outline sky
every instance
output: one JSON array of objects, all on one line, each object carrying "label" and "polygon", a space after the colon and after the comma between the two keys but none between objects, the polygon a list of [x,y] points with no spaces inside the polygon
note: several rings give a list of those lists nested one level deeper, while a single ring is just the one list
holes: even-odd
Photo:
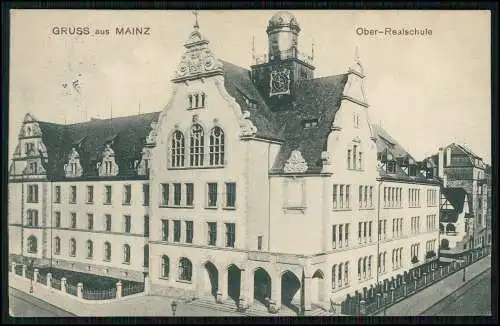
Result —
[{"label": "sky", "polygon": [[[486,11],[380,11],[290,10],[300,25],[299,50],[310,54],[314,42],[315,78],[345,73],[353,61],[356,46],[366,76],[365,85],[369,116],[372,123],[378,123],[418,160],[437,152],[438,148],[454,142],[466,145],[487,162],[491,163],[491,112],[490,13]],[[159,111],[166,106],[171,94],[171,79],[185,49],[183,45],[193,28],[195,17],[191,11],[161,11],[11,10],[9,120],[9,154],[13,154],[22,120],[26,113],[32,113],[38,120],[59,123],[74,123],[96,118],[105,118]],[[267,22],[278,11],[202,10],[198,15],[200,31],[210,42],[210,47],[219,58],[244,67],[252,65],[252,38],[257,54],[267,53]],[[361,29],[385,30],[385,28],[427,30],[426,36],[376,35],[357,35]],[[116,35],[115,27],[149,27],[149,35]],[[61,35],[53,32],[64,27],[89,28],[90,35]],[[95,30],[109,30],[109,35],[96,35]]]}]

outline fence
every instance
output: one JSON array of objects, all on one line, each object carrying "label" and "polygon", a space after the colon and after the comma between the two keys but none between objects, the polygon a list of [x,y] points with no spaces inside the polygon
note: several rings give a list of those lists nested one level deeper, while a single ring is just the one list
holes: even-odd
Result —
[{"label": "fence", "polygon": [[20,275],[18,276],[22,276],[22,273],[23,265],[16,265],[15,268],[15,274]]},{"label": "fence", "polygon": [[47,285],[47,280],[46,275],[42,274],[38,274],[37,281],[39,283],[44,284],[42,285]]},{"label": "fence", "polygon": [[115,299],[116,297],[116,288],[112,288],[107,290],[86,290],[84,287],[82,294],[83,299],[90,300],[106,300]]},{"label": "fence", "polygon": [[[347,295],[347,298],[341,304],[341,308],[342,314],[349,315],[357,315],[362,312],[367,315],[374,315],[381,311],[430,285],[435,283],[450,275],[455,273],[464,267],[473,263],[487,255],[488,251],[485,249],[476,251],[472,257],[471,253],[467,262],[457,263],[453,262],[449,264],[442,270],[438,268],[433,270],[428,268],[425,276],[423,273],[407,273],[404,275],[400,275],[390,280],[386,280],[378,285],[367,290],[366,287],[363,291],[363,295],[357,291],[353,296]],[[365,301],[363,309],[361,307],[361,300]],[[404,279],[407,284],[402,284]],[[405,293],[405,286],[406,288],[406,296]]]},{"label": "fence", "polygon": [[124,297],[130,295],[131,295],[144,292],[145,287],[144,283],[140,283],[138,284],[131,284],[124,287],[123,286],[122,295]]},{"label": "fence", "polygon": [[61,281],[57,279],[52,279],[51,281],[51,285],[54,289],[61,290]]},{"label": "fence", "polygon": [[71,285],[72,284],[68,284],[67,283],[66,288],[67,293],[72,295],[77,296],[77,286]]}]

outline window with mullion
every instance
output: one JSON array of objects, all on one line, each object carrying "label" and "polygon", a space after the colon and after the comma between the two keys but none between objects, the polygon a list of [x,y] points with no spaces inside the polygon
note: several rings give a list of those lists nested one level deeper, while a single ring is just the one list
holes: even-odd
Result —
[{"label": "window with mullion", "polygon": [[217,183],[208,183],[208,201],[207,203],[208,207],[217,207]]},{"label": "window with mullion", "polygon": [[236,183],[226,183],[226,207],[229,208],[235,208],[236,196]]},{"label": "window with mullion", "polygon": [[216,245],[217,235],[217,224],[214,222],[208,222],[208,245],[214,246]]},{"label": "window with mullion", "polygon": [[214,127],[210,132],[209,155],[209,164],[212,166],[220,166],[224,164],[224,134],[223,130],[219,127]]},{"label": "window with mullion", "polygon": [[191,129],[190,142],[190,166],[193,167],[204,166],[204,133],[203,129],[199,124],[195,124]]}]

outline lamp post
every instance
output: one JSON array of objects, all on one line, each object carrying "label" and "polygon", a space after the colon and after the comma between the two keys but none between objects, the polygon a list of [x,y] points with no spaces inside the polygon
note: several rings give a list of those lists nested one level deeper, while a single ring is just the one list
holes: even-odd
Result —
[{"label": "lamp post", "polygon": [[175,317],[175,313],[177,308],[177,302],[174,300],[171,304],[171,306],[173,317]]},{"label": "lamp post", "polygon": [[[467,252],[467,256],[470,251],[470,245],[471,247],[469,235],[470,231],[470,218],[466,220],[467,230],[466,235],[468,239],[469,237],[469,250]],[[463,277],[462,281],[465,282],[466,280],[466,267],[467,263],[465,261],[463,272]],[[473,247],[473,244],[472,245]]]},{"label": "lamp post", "polygon": [[30,280],[30,286],[29,293],[32,294],[34,289],[33,288],[34,271],[34,259],[30,259],[29,265],[29,269],[33,272],[32,273]]}]

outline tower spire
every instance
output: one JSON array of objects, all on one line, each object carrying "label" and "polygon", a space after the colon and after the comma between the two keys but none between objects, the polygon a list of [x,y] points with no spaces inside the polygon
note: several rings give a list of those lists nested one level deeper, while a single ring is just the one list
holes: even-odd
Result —
[{"label": "tower spire", "polygon": [[197,31],[199,29],[198,16],[198,10],[196,10],[192,11],[192,12],[195,17],[195,22],[194,27]]}]

